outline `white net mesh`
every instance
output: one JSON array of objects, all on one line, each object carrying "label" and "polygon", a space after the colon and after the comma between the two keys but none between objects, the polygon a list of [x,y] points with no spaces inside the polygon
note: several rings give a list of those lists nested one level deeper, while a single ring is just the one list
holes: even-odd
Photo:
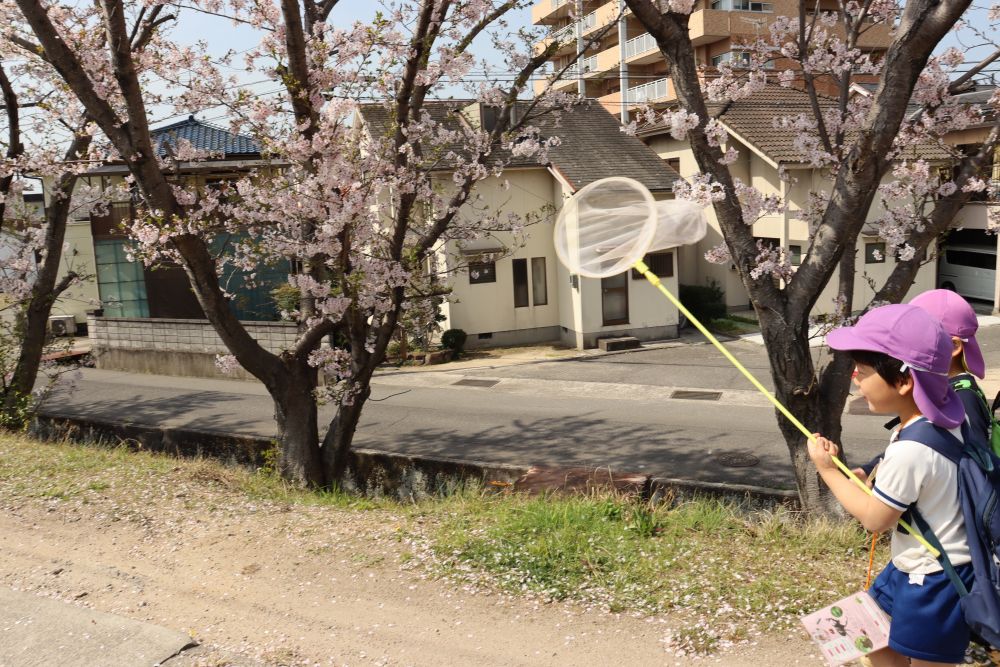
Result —
[{"label": "white net mesh", "polygon": [[556,250],[561,262],[573,273],[596,278],[610,277],[628,269],[648,252],[696,242],[705,235],[706,223],[701,207],[688,201],[671,200],[657,202],[643,185],[630,178],[614,177],[597,181],[585,187],[565,203],[558,217],[554,232]]}]

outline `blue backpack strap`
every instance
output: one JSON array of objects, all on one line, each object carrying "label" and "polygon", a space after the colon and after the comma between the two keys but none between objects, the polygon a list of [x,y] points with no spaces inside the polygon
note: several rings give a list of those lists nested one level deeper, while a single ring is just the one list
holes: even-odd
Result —
[{"label": "blue backpack strap", "polygon": [[[944,456],[954,463],[958,463],[963,454],[964,444],[946,429],[936,426],[931,422],[925,419],[921,419],[901,429],[898,439],[914,441],[924,445]],[[968,423],[963,420],[962,427],[963,439],[968,436]]]},{"label": "blue backpack strap", "polygon": [[[899,438],[920,443],[941,454],[957,465],[966,450],[965,444],[947,430],[937,426],[924,418],[900,430]],[[913,503],[905,513],[911,523],[915,525],[926,540],[939,551],[938,561],[961,597],[968,596],[968,589],[955,570],[945,550],[929,525],[916,508],[916,503]],[[962,426],[963,438],[969,438],[968,422],[963,421]]]},{"label": "blue backpack strap", "polygon": [[956,589],[960,597],[966,597],[969,593],[968,589],[955,570],[944,548],[923,517],[913,505],[908,512],[912,521],[926,540],[939,551],[940,555],[938,561]]}]

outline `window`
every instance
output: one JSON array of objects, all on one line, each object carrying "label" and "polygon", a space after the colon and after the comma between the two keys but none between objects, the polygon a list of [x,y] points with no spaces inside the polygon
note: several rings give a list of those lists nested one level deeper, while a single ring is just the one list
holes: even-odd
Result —
[{"label": "window", "polygon": [[125,242],[121,240],[96,240],[94,244],[99,292],[105,314],[109,317],[150,317],[142,262],[129,262],[126,256]]},{"label": "window", "polygon": [[745,11],[769,13],[773,11],[773,7],[771,3],[752,1],[754,0],[713,0],[711,9],[727,11]]},{"label": "window", "polygon": [[[480,112],[481,130],[488,132],[492,132],[500,118],[502,108],[498,106],[488,105],[480,105]],[[515,126],[520,119],[516,104],[511,110],[509,127]]]},{"label": "window", "polygon": [[788,252],[790,264],[793,266],[797,266],[801,265],[802,245],[789,245]]},{"label": "window", "polygon": [[755,235],[754,239],[755,243],[762,243],[763,247],[768,249],[773,248],[779,247],[781,244],[779,238],[771,237],[756,237]]},{"label": "window", "polygon": [[546,266],[544,257],[531,258],[532,280],[532,301],[534,306],[547,305]]},{"label": "window", "polygon": [[470,284],[492,283],[496,282],[495,262],[470,262],[469,267],[469,280]]},{"label": "window", "polygon": [[527,259],[512,259],[513,269],[514,307],[527,307],[529,303]]},{"label": "window", "polygon": [[[731,63],[732,67],[737,68],[748,68],[751,64],[751,53],[747,51],[730,51],[711,57],[711,63],[713,67],[717,67],[723,63]],[[762,65],[766,69],[774,69],[774,64],[773,60],[768,60]]]},{"label": "window", "polygon": [[882,242],[865,243],[865,264],[885,263],[885,243]]},{"label": "window", "polygon": [[680,158],[669,158],[665,160],[668,167],[676,173],[679,178],[680,176]]},{"label": "window", "polygon": [[[674,275],[673,252],[658,252],[648,254],[643,258],[643,262],[647,265],[652,273],[658,277],[663,278],[668,278]],[[632,269],[632,279],[637,280],[644,279],[644,276],[635,269]]]}]

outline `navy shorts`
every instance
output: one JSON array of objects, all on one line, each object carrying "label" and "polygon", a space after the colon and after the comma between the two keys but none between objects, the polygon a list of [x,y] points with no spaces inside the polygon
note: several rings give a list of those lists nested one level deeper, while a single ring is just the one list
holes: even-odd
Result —
[{"label": "navy shorts", "polygon": [[[909,574],[899,570],[890,562],[875,580],[868,593],[891,618],[889,647],[904,656],[929,661],[955,664],[964,662],[965,652],[970,640],[970,633],[962,612],[957,591],[946,574],[942,571],[924,575],[923,585],[911,584]],[[955,568],[966,585],[972,587],[973,569],[970,563]]]}]

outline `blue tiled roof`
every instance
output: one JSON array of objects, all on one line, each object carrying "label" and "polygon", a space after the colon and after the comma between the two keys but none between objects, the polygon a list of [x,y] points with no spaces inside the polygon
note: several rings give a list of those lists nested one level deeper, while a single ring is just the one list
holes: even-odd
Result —
[{"label": "blue tiled roof", "polygon": [[189,141],[195,149],[204,151],[221,152],[227,157],[243,155],[259,155],[261,146],[251,138],[229,132],[197,120],[192,115],[186,120],[160,128],[151,131],[151,137],[161,155],[166,155],[166,145],[173,146],[181,139]]}]

